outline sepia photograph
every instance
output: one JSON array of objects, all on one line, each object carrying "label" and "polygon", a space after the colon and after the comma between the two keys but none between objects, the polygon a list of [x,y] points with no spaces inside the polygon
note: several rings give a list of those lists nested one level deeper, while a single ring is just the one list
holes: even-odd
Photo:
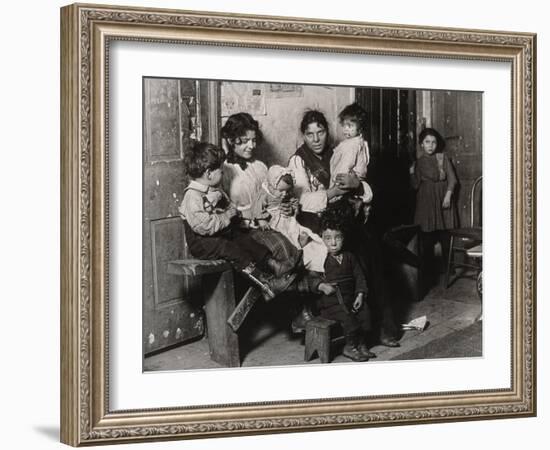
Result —
[{"label": "sepia photograph", "polygon": [[143,86],[142,324],[143,372],[249,367],[354,363],[374,364],[395,361],[448,358],[478,358],[483,356],[482,285],[482,154],[483,92],[471,91],[280,83],[262,80],[254,81],[143,77]]}]

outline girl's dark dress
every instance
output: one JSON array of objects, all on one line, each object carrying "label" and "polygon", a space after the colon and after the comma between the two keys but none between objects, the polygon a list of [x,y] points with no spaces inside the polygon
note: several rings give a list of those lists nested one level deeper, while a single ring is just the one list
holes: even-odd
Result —
[{"label": "girl's dark dress", "polygon": [[[326,259],[324,267],[325,269],[325,282],[337,285],[341,294],[342,303],[340,303],[337,294],[323,296],[318,300],[319,315],[324,318],[335,320],[341,323],[345,335],[348,336],[355,334],[361,330],[366,331],[369,327],[370,323],[368,309],[365,302],[367,291],[366,281],[360,266],[352,253],[344,251],[342,254],[342,261],[340,264],[335,257],[329,254]],[[363,306],[357,313],[351,312],[356,297],[361,291],[365,296]]]},{"label": "girl's dark dress", "polygon": [[411,176],[411,181],[413,188],[417,190],[416,199],[416,206],[414,223],[420,225],[422,232],[429,232],[441,230],[446,230],[458,227],[458,221],[457,212],[452,197],[450,207],[445,209],[442,206],[445,195],[448,190],[454,193],[457,183],[457,179],[450,159],[443,153],[435,153],[431,155],[425,154],[417,160],[414,175]]}]

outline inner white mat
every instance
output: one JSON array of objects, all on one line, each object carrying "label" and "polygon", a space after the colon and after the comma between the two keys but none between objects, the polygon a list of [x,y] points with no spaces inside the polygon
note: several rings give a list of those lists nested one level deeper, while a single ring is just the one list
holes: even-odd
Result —
[{"label": "inner white mat", "polygon": [[[510,387],[511,322],[511,67],[504,63],[338,54],[205,46],[177,45],[128,42],[112,42],[110,52],[110,259],[109,322],[110,394],[111,410],[272,401],[502,388]],[[484,291],[483,358],[340,364],[142,373],[142,80],[144,76],[285,82],[426,89],[471,90],[483,92]]]}]

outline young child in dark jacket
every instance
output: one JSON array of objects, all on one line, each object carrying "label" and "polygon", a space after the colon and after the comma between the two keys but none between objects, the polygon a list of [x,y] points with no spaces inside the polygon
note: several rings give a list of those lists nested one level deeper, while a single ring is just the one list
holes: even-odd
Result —
[{"label": "young child in dark jacket", "polygon": [[365,300],[367,289],[365,278],[361,268],[354,255],[344,249],[344,238],[345,226],[341,216],[333,213],[325,213],[321,220],[321,236],[327,248],[328,253],[324,266],[325,271],[324,282],[319,285],[319,289],[324,295],[319,299],[317,304],[320,316],[341,323],[345,337],[344,356],[355,361],[367,361],[377,355],[368,350],[365,341],[365,335],[370,327],[370,316]]}]

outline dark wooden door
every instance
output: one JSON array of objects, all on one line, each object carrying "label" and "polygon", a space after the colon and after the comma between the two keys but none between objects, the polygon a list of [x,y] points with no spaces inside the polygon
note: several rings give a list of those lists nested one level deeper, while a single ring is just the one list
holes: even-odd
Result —
[{"label": "dark wooden door", "polygon": [[[367,138],[371,153],[371,158],[367,178],[375,194],[373,216],[382,232],[396,225],[412,223],[414,215],[415,196],[409,185],[408,166],[419,156],[420,148],[417,143],[417,132],[425,126],[431,126],[438,130],[446,140],[446,151],[453,161],[459,182],[456,199],[461,224],[468,227],[470,223],[470,191],[474,181],[482,172],[482,94],[478,92],[450,91],[421,91],[398,89],[358,88],[356,92],[357,100],[369,113],[369,134]],[[476,226],[480,224],[481,198],[479,189],[474,200],[476,215],[475,220]]]},{"label": "dark wooden door", "polygon": [[380,234],[398,225],[411,223],[414,215],[414,201],[409,184],[408,168],[412,161],[415,148],[416,95],[414,90],[370,88],[356,88],[356,101],[367,111],[369,123],[367,140],[369,145],[371,157],[367,175],[367,180],[374,192],[372,217]]},{"label": "dark wooden door", "polygon": [[[457,194],[457,204],[461,226],[470,226],[470,193],[473,183],[482,173],[482,94],[478,92],[444,91],[432,91],[431,106],[433,128],[437,129],[446,139],[446,153],[452,158],[459,182]],[[481,225],[481,190],[477,189],[474,201],[475,225]]]},{"label": "dark wooden door", "polygon": [[207,83],[192,80],[145,78],[143,82],[144,101],[143,106],[144,123],[143,132],[144,151],[143,164],[143,353],[147,354],[204,335],[205,327],[200,280],[172,275],[167,272],[167,262],[187,257],[182,224],[178,211],[187,181],[184,174],[183,157],[194,140],[209,139],[208,132],[213,127],[208,118],[206,104],[216,100],[211,98],[213,91]]}]

